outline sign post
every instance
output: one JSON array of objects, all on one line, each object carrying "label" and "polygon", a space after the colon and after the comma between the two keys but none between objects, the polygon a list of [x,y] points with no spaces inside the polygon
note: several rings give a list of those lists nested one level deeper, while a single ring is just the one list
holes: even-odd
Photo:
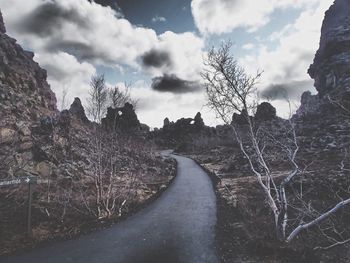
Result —
[{"label": "sign post", "polygon": [[28,176],[26,177],[21,177],[13,179],[7,180],[0,180],[0,187],[4,187],[8,186],[24,184],[28,184],[28,208],[27,227],[27,235],[32,236],[31,218],[32,210],[32,200],[33,188],[33,184],[36,184],[37,182],[37,177],[33,176]]}]

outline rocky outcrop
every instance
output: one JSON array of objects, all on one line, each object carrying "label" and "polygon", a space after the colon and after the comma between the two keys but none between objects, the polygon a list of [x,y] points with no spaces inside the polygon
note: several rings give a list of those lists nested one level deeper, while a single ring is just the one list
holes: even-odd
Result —
[{"label": "rocky outcrop", "polygon": [[262,102],[264,103],[259,104],[255,115],[255,119],[261,121],[269,121],[274,119],[278,116],[276,114],[276,110],[270,103],[266,102]]},{"label": "rocky outcrop", "polygon": [[6,35],[1,18],[0,23],[0,112],[1,126],[6,125],[10,125],[19,121],[36,121],[45,115],[53,115],[57,113],[56,102],[56,98],[47,81],[47,72],[43,69],[33,60],[34,54],[24,50],[17,44],[15,40]]},{"label": "rocky outcrop", "polygon": [[302,94],[300,107],[298,109],[294,118],[314,117],[313,116],[320,111],[321,103],[320,105],[320,100],[318,95],[312,95],[310,91],[307,91]]},{"label": "rocky outcrop", "polygon": [[346,0],[336,0],[334,3],[326,13],[321,32],[320,46],[317,52],[313,63],[310,67],[308,72],[315,81],[315,86],[321,97],[329,93],[338,93],[350,92],[350,1]]},{"label": "rocky outcrop", "polygon": [[74,101],[70,107],[69,112],[78,119],[82,121],[84,123],[89,123],[89,121],[87,117],[86,116],[84,108],[82,105],[81,100],[79,98],[75,98]]},{"label": "rocky outcrop", "polygon": [[163,127],[166,127],[170,125],[171,124],[169,120],[170,119],[166,117],[163,122]]},{"label": "rocky outcrop", "polygon": [[178,119],[176,122],[170,121],[168,117],[164,119],[164,126],[160,129],[156,129],[150,134],[150,138],[157,144],[162,147],[166,147],[175,149],[179,151],[184,151],[191,150],[195,147],[203,147],[209,144],[217,144],[216,128],[206,126],[199,111],[194,118],[184,118]]},{"label": "rocky outcrop", "polygon": [[30,172],[35,170],[34,157],[36,141],[35,140],[35,127],[43,127],[42,134],[46,134],[52,132],[52,120],[57,117],[58,113],[56,106],[56,98],[47,81],[47,73],[33,59],[34,53],[23,50],[21,46],[17,44],[15,39],[10,38],[7,34],[0,11],[0,161],[1,159],[0,169],[1,177],[18,176],[22,173]]},{"label": "rocky outcrop", "polygon": [[107,110],[107,115],[106,117],[102,119],[102,124],[105,128],[109,130],[122,131],[130,131],[135,130],[133,131],[141,130],[141,125],[135,112],[133,105],[129,103],[125,103],[124,107],[116,108],[109,107]]},{"label": "rocky outcrop", "polygon": [[198,112],[195,117],[194,120],[194,124],[197,130],[200,130],[204,128],[205,126],[204,120],[202,119],[201,114],[202,113]]}]

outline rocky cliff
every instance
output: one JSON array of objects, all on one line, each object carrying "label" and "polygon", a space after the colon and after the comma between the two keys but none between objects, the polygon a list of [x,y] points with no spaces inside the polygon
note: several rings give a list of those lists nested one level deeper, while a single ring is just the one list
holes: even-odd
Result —
[{"label": "rocky cliff", "polygon": [[315,81],[315,86],[320,95],[323,96],[329,93],[337,93],[350,92],[350,1],[346,0],[336,0],[334,3],[326,13],[321,32],[320,46],[317,52],[313,63],[310,67],[308,72]]},{"label": "rocky cliff", "polygon": [[297,124],[297,130],[300,142],[302,146],[302,153],[309,154],[320,160],[326,160],[341,158],[342,152],[350,147],[350,70],[350,1],[346,0],[336,0],[326,13],[323,23],[321,31],[320,45],[313,62],[308,71],[310,75],[315,81],[314,85],[319,94],[313,95],[309,92],[305,92],[302,96],[301,101],[301,105],[296,114],[293,118]]},{"label": "rocky cliff", "polygon": [[23,50],[20,45],[17,44],[15,39],[10,38],[6,33],[5,27],[1,15],[0,18],[0,115],[3,125],[4,119],[7,122],[14,122],[20,120],[37,120],[44,115],[51,115],[57,113],[56,102],[56,98],[47,81],[47,72],[43,69],[33,60],[34,54],[31,52]]},{"label": "rocky cliff", "polygon": [[34,54],[31,52],[23,50],[16,42],[17,41],[7,35],[4,23],[0,11],[0,148],[1,146],[0,159],[1,163],[0,168],[2,177],[4,177],[15,174],[19,168],[27,167],[33,159],[33,155],[32,151],[35,144],[33,137],[32,130],[33,124],[39,122],[43,117],[52,118],[58,114],[56,106],[56,98],[47,81],[47,73],[33,60]]}]

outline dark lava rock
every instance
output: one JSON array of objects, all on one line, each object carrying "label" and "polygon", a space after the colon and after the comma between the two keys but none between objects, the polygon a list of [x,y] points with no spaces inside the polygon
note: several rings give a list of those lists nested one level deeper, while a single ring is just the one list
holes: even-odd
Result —
[{"label": "dark lava rock", "polygon": [[308,73],[315,81],[315,86],[321,97],[329,93],[341,93],[345,91],[350,92],[350,0],[336,0],[334,3],[326,13],[321,32],[320,46],[317,52],[313,63],[310,67]]},{"label": "dark lava rock", "polygon": [[75,98],[75,99],[71,106],[70,107],[69,112],[78,119],[84,122],[85,123],[89,123],[89,121],[87,117],[86,116],[84,108],[82,105],[81,100],[79,98]]},{"label": "dark lava rock", "polygon": [[271,104],[267,102],[264,102],[259,105],[258,104],[257,111],[255,117],[255,119],[263,121],[267,121],[272,120],[276,118],[276,110]]},{"label": "dark lava rock", "polygon": [[107,115],[106,117],[102,119],[102,125],[106,128],[110,130],[128,131],[133,130],[141,130],[141,125],[136,114],[132,104],[126,102],[124,107],[115,108],[109,107],[107,110]]}]

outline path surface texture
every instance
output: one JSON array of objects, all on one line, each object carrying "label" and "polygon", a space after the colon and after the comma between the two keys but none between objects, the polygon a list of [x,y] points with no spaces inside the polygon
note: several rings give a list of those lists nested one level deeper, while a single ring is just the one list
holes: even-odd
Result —
[{"label": "path surface texture", "polygon": [[178,174],[168,189],[151,205],[128,219],[107,229],[80,237],[76,239],[52,244],[34,250],[24,254],[0,258],[0,262],[9,263],[111,263],[193,263],[218,263],[215,246],[216,200],[212,184],[208,175],[192,160],[184,157],[172,155],[178,161]]}]

